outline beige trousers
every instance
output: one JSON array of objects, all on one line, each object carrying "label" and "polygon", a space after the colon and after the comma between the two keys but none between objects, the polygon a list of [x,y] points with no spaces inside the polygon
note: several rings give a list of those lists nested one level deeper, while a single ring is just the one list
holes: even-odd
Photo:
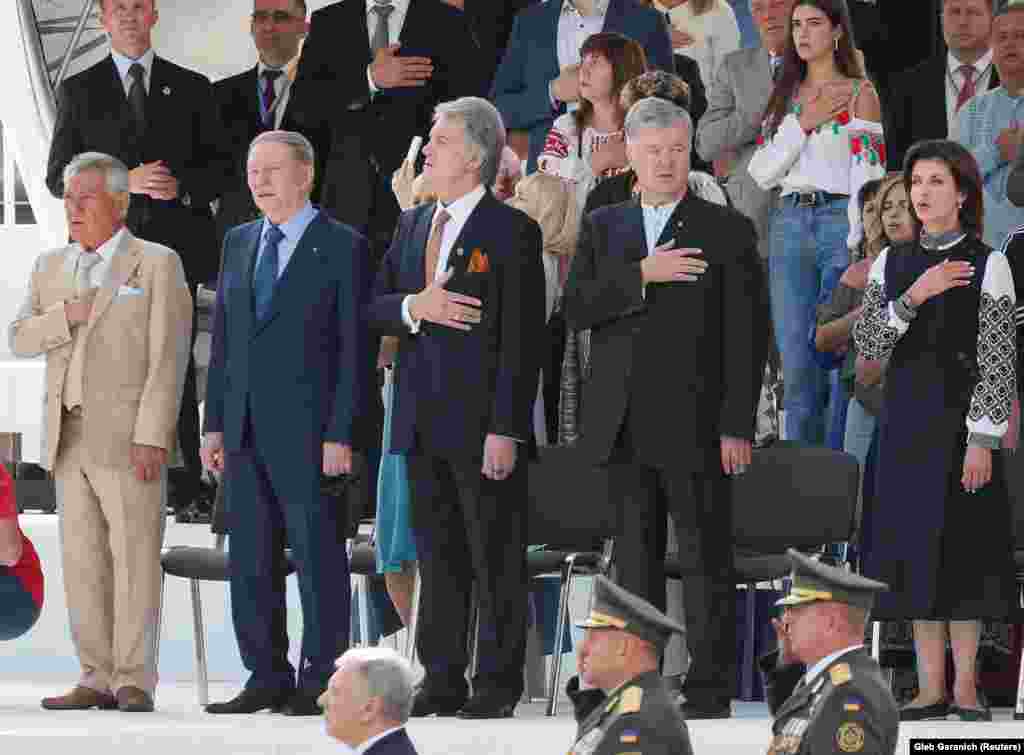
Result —
[{"label": "beige trousers", "polygon": [[164,531],[166,473],[157,482],[138,482],[128,459],[119,468],[92,464],[82,441],[82,419],[64,415],[55,470],[64,581],[72,637],[82,670],[79,684],[103,692],[115,692],[123,686],[133,686],[153,694],[157,680],[154,651],[161,577],[160,554]]}]

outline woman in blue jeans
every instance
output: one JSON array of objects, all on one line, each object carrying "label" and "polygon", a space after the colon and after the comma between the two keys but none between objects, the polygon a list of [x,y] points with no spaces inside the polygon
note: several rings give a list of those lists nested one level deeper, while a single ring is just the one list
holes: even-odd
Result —
[{"label": "woman in blue jeans", "polygon": [[819,445],[823,442],[828,385],[826,372],[816,364],[806,338],[814,323],[817,303],[830,297],[826,282],[837,279],[863,235],[857,203],[849,201],[866,181],[883,177],[885,161],[879,100],[872,84],[866,80],[855,52],[846,0],[798,0],[789,16],[791,32],[778,78],[764,116],[758,149],[749,163],[750,174],[764,190],[779,189],[779,197],[771,217],[769,275],[773,323],[782,360],[786,439]]}]

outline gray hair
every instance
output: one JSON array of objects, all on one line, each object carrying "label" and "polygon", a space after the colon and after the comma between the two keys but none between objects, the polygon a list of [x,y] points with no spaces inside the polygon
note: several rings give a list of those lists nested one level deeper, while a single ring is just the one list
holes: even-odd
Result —
[{"label": "gray hair", "polygon": [[477,97],[462,97],[455,100],[437,105],[434,117],[435,121],[442,115],[458,118],[463,125],[466,139],[480,161],[479,177],[483,186],[491,186],[496,180],[503,150],[506,143],[506,131],[500,113],[494,105],[485,99]]},{"label": "gray hair", "polygon": [[686,110],[671,102],[661,98],[649,97],[637,101],[632,105],[626,116],[624,129],[628,141],[633,139],[640,128],[670,128],[680,124],[684,125],[689,134],[693,133],[692,119]]},{"label": "gray hair", "polygon": [[351,648],[336,662],[338,666],[344,665],[358,672],[366,681],[369,698],[380,698],[382,702],[382,714],[389,720],[403,724],[409,719],[413,705],[414,683],[414,673],[408,662],[393,649],[386,647]]},{"label": "gray hair", "polygon": [[64,169],[62,177],[65,188],[72,178],[89,171],[97,171],[103,173],[105,177],[107,192],[113,195],[129,194],[129,170],[125,164],[117,158],[107,154],[98,152],[87,152],[75,156]]},{"label": "gray hair", "polygon": [[258,144],[267,143],[283,144],[291,148],[294,158],[304,164],[315,165],[315,153],[313,145],[305,136],[297,132],[278,130],[262,132],[253,140],[249,148],[249,155]]}]

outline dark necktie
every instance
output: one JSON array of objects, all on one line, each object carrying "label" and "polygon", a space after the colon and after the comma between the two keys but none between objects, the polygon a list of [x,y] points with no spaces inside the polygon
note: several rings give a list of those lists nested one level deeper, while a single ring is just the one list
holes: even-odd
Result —
[{"label": "dark necktie", "polygon": [[137,62],[130,66],[128,73],[132,81],[128,91],[128,99],[135,121],[137,134],[141,137],[145,131],[146,122],[145,109],[146,91],[144,81],[145,68]]},{"label": "dark necktie", "polygon": [[254,275],[254,307],[257,320],[263,320],[269,311],[278,275],[279,259],[278,247],[280,243],[285,237],[279,227],[271,224],[265,236],[264,248]]},{"label": "dark necktie", "polygon": [[394,6],[387,2],[387,0],[375,0],[376,3],[372,9],[377,16],[377,22],[371,44],[372,52],[375,57],[379,50],[389,45],[390,38],[389,35],[388,18],[394,10]]},{"label": "dark necktie", "polygon": [[262,112],[263,124],[265,128],[272,129],[275,123],[276,89],[276,81],[283,74],[282,70],[267,69],[263,72],[262,101],[263,108]]}]

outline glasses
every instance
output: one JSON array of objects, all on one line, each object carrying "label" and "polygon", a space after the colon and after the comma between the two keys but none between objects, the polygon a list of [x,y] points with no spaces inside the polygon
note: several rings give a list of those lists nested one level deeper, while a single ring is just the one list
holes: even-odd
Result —
[{"label": "glasses", "polygon": [[276,10],[278,11],[256,11],[252,13],[251,20],[256,24],[265,24],[269,23],[280,24],[284,24],[295,19],[296,16],[286,11]]}]

